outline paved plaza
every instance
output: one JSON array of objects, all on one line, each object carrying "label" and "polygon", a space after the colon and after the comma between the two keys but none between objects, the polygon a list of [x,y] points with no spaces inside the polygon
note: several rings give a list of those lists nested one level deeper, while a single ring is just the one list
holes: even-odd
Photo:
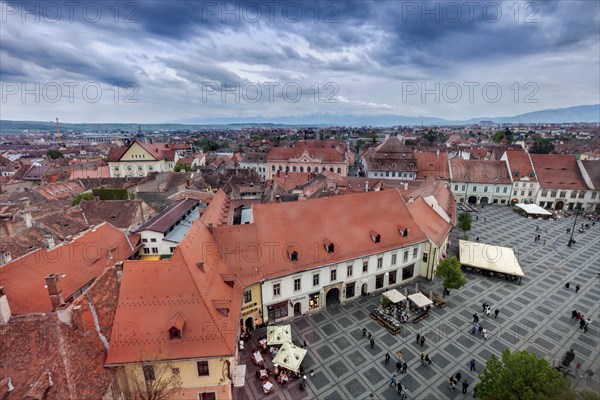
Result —
[{"label": "paved plaza", "polygon": [[[245,388],[235,390],[235,399],[316,399],[323,400],[356,399],[396,399],[400,396],[389,385],[391,376],[395,371],[395,356],[386,366],[384,354],[402,351],[408,364],[408,372],[397,377],[408,390],[411,399],[440,399],[471,398],[478,374],[483,370],[487,359],[493,354],[499,356],[504,348],[534,352],[556,365],[570,347],[576,352],[571,368],[581,362],[581,375],[590,367],[594,372],[593,380],[587,381],[578,374],[570,377],[574,388],[600,391],[599,378],[600,288],[598,272],[600,272],[600,222],[585,233],[575,233],[576,244],[571,248],[567,248],[568,236],[565,231],[573,226],[573,217],[553,221],[531,220],[514,213],[509,206],[488,206],[473,214],[473,228],[469,235],[473,242],[478,236],[480,242],[513,248],[525,274],[521,285],[476,274],[466,274],[468,284],[445,299],[448,305],[443,309],[434,307],[429,318],[417,324],[409,323],[403,325],[401,334],[394,336],[368,316],[380,300],[380,292],[307,316],[291,319],[294,342],[300,346],[305,339],[308,344],[308,353],[302,365],[308,376],[306,390],[300,391],[298,380],[282,389],[278,383],[274,394],[264,395],[258,380],[253,376],[256,368],[250,361],[250,342],[240,358],[248,367]],[[488,330],[489,338],[485,342],[480,335],[473,336],[468,332],[473,313],[479,313],[482,325]],[[448,386],[448,378],[458,372],[470,383],[467,395],[463,394],[460,385],[453,393]],[[592,321],[585,335],[571,316],[573,309],[580,311]],[[429,281],[418,279],[419,288],[431,289],[439,296],[442,292],[440,279]],[[501,311],[498,318],[484,316],[481,305],[485,302]],[[456,227],[452,234],[451,255],[456,254],[461,231]],[[362,335],[363,326],[372,332],[375,340],[374,350]],[[426,367],[420,365],[421,351],[429,354],[434,364]],[[424,333],[426,341],[423,347],[416,344],[416,332]],[[477,372],[469,372],[469,360],[476,359]],[[255,337],[266,332],[263,328],[255,332]],[[574,293],[577,283],[582,287],[578,294]],[[541,234],[541,241],[533,241],[536,234]],[[570,290],[563,288],[566,282],[571,282]],[[578,224],[590,222],[579,217]],[[397,285],[402,293],[404,286]]]}]

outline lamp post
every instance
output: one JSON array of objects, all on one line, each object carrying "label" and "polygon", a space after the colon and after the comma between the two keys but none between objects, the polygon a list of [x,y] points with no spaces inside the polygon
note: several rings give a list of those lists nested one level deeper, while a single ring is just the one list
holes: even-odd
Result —
[{"label": "lamp post", "polygon": [[578,214],[579,216],[580,208],[580,203],[577,203],[576,206],[576,213],[573,226],[571,231],[571,235],[569,241],[567,245],[567,247],[572,247],[572,245],[575,241],[574,242],[573,237],[576,225]]}]

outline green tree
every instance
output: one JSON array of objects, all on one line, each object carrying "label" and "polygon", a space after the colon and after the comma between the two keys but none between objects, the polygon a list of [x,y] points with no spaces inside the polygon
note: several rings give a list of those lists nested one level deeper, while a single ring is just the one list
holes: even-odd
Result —
[{"label": "green tree", "polygon": [[187,172],[191,172],[192,170],[192,168],[186,165],[179,163],[177,163],[174,168],[174,172],[182,172],[180,171]]},{"label": "green tree", "polygon": [[62,152],[56,149],[49,149],[46,154],[46,155],[52,159],[64,158],[64,156]]},{"label": "green tree", "polygon": [[76,205],[80,204],[80,202],[84,200],[89,201],[93,200],[94,196],[92,192],[87,192],[85,193],[80,193],[76,196],[75,197],[72,202],[72,206],[76,206]]},{"label": "green tree", "polygon": [[477,398],[485,400],[521,400],[572,399],[576,398],[563,375],[549,364],[545,359],[539,358],[536,354],[525,351],[517,351],[513,353],[508,349],[504,349],[501,360],[494,355],[487,361],[486,368],[480,376],[480,382],[476,386]]},{"label": "green tree", "polygon": [[536,154],[547,154],[551,153],[554,149],[555,147],[551,140],[549,139],[543,138],[539,138],[541,139],[537,139],[531,147],[529,151],[529,153]]},{"label": "green tree", "polygon": [[459,289],[465,285],[467,281],[462,272],[460,262],[454,255],[440,262],[437,267],[435,272],[436,276],[443,280],[444,294],[446,291],[446,289]]},{"label": "green tree", "polygon": [[463,229],[464,235],[464,239],[468,239],[467,232],[471,229],[472,219],[471,215],[467,213],[462,213],[459,215],[458,222],[459,226],[462,231]]},{"label": "green tree", "polygon": [[505,135],[504,131],[497,131],[494,136],[493,139],[494,142],[500,142],[505,136]]}]

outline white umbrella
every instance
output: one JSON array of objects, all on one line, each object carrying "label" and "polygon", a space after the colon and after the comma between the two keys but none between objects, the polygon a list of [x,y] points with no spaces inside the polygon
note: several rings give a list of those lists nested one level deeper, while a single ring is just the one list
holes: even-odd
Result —
[{"label": "white umbrella", "polygon": [[289,342],[285,342],[281,347],[276,355],[273,359],[273,363],[281,366],[285,368],[294,372],[297,372],[307,352],[307,350],[296,346]]},{"label": "white umbrella", "polygon": [[291,325],[276,325],[274,326],[268,326],[267,331],[267,345],[280,345],[286,342],[292,342],[291,329]]}]

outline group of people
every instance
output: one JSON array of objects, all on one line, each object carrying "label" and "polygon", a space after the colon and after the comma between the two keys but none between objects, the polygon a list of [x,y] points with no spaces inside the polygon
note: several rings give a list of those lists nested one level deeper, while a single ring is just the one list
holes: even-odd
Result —
[{"label": "group of people", "polygon": [[[484,312],[488,318],[491,314],[491,308],[485,301],[482,305],[482,312]],[[495,316],[494,318],[497,318],[500,312],[499,308],[496,308],[494,312]]]},{"label": "group of people", "polygon": [[370,345],[373,350],[374,347],[374,339],[370,331],[366,331],[368,330],[365,328],[363,328],[362,333],[364,338],[365,336],[368,338]]},{"label": "group of people", "polygon": [[401,396],[401,400],[407,398],[407,391],[405,387],[403,386],[401,382],[397,381],[396,376],[396,374],[393,374],[390,381],[390,387],[394,387],[397,388],[397,393]]},{"label": "group of people", "polygon": [[591,324],[591,319],[589,318],[586,320],[583,314],[577,311],[578,310],[573,310],[572,313],[572,319],[579,321],[579,328],[585,333],[587,333],[590,322]]},{"label": "group of people", "polygon": [[416,341],[418,345],[419,343],[421,347],[423,347],[426,339],[425,338],[424,334],[422,335],[419,333],[417,333],[416,337]]},{"label": "group of people", "polygon": [[[461,376],[460,372],[457,372],[455,376],[451,376],[449,379],[449,386],[452,391],[456,390],[456,385],[460,382],[462,377]],[[462,393],[466,394],[469,386],[469,384],[465,378],[462,383]]]},{"label": "group of people", "polygon": [[[578,284],[575,286],[576,294],[578,293],[580,289],[580,285]],[[568,289],[570,288],[570,282],[568,282],[565,284],[565,288]]]},{"label": "group of people", "polygon": [[421,363],[423,366],[427,366],[432,363],[432,362],[428,354],[426,353],[421,353]]}]

